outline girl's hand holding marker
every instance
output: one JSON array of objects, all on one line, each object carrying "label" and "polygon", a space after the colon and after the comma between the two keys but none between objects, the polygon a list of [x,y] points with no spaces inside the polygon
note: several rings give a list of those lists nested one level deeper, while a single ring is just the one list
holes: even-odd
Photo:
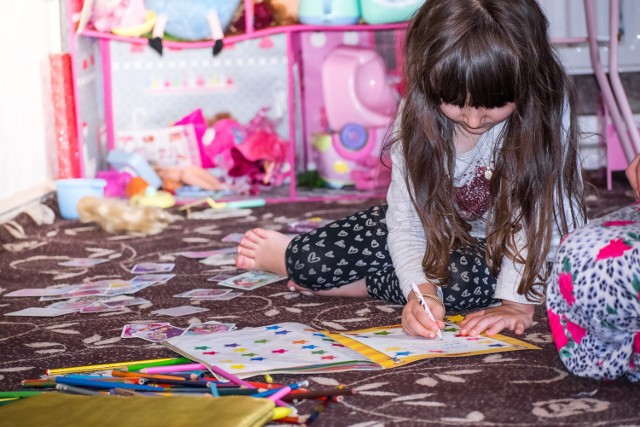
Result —
[{"label": "girl's hand holding marker", "polygon": [[[404,331],[411,335],[418,335],[433,338],[437,337],[442,340],[441,329],[445,327],[443,319],[445,312],[444,305],[434,298],[429,298],[425,299],[419,287],[415,283],[411,283],[413,294],[409,297],[408,302],[405,306],[402,315],[402,324]],[[434,294],[426,294],[431,295],[437,298]]]}]

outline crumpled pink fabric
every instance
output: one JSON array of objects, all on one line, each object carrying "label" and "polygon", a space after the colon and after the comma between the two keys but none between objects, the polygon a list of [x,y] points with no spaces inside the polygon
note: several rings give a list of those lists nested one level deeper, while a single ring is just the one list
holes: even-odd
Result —
[{"label": "crumpled pink fabric", "polygon": [[[250,135],[240,144],[231,149],[231,153],[233,160],[233,165],[229,171],[230,177],[237,177],[246,175],[250,177],[252,182],[261,182],[264,184],[278,185],[282,183],[283,177],[281,173],[282,166],[286,159],[288,144],[275,133],[267,131],[261,130]],[[267,182],[263,182],[265,175],[265,171],[262,164],[266,161],[274,162],[274,170],[271,179]]]},{"label": "crumpled pink fabric", "polygon": [[[231,178],[247,177],[252,193],[257,194],[261,185],[280,185],[284,179],[282,170],[287,158],[288,142],[280,137],[275,130],[276,123],[267,117],[268,108],[262,108],[246,126],[239,123],[233,119],[220,119],[213,126],[215,136],[210,144],[205,145],[204,149],[206,153],[216,166],[226,169]],[[271,171],[266,170],[268,166],[274,167]]]}]

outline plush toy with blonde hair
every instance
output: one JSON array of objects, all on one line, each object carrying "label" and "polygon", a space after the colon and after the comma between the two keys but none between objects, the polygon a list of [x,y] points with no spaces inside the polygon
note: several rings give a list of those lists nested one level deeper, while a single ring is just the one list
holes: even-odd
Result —
[{"label": "plush toy with blonde hair", "polygon": [[132,205],[123,200],[113,199],[103,199],[95,197],[83,197],[78,203],[77,207],[80,221],[85,223],[94,222],[101,226],[102,229],[110,233],[126,232],[139,233],[146,235],[152,235],[157,234],[166,228],[168,224],[183,218],[171,214],[160,208],[152,206],[140,206]]}]

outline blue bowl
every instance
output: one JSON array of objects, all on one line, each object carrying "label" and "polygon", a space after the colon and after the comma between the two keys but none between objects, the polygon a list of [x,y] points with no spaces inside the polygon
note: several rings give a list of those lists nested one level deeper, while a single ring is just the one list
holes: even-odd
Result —
[{"label": "blue bowl", "polygon": [[58,205],[60,210],[61,216],[65,219],[78,219],[79,215],[77,209],[77,205],[80,199],[87,196],[92,196],[102,198],[104,194],[104,189],[107,184],[106,180],[102,179],[82,178],[77,179],[63,179],[55,181],[57,192]]}]

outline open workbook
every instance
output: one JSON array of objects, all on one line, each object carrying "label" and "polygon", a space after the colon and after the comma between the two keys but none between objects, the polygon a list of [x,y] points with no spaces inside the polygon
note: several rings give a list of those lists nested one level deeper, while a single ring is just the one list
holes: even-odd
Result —
[{"label": "open workbook", "polygon": [[163,342],[164,345],[182,355],[209,367],[215,365],[241,378],[268,373],[321,373],[354,370],[372,370],[392,368],[427,358],[464,356],[518,350],[539,348],[519,340],[499,335],[489,338],[484,336],[474,337],[465,337],[458,335],[459,327],[454,323],[447,323],[441,340],[410,336],[404,333],[399,325],[381,327],[338,333],[317,330],[300,323],[281,323],[259,327],[254,327],[200,336],[177,336]]}]

